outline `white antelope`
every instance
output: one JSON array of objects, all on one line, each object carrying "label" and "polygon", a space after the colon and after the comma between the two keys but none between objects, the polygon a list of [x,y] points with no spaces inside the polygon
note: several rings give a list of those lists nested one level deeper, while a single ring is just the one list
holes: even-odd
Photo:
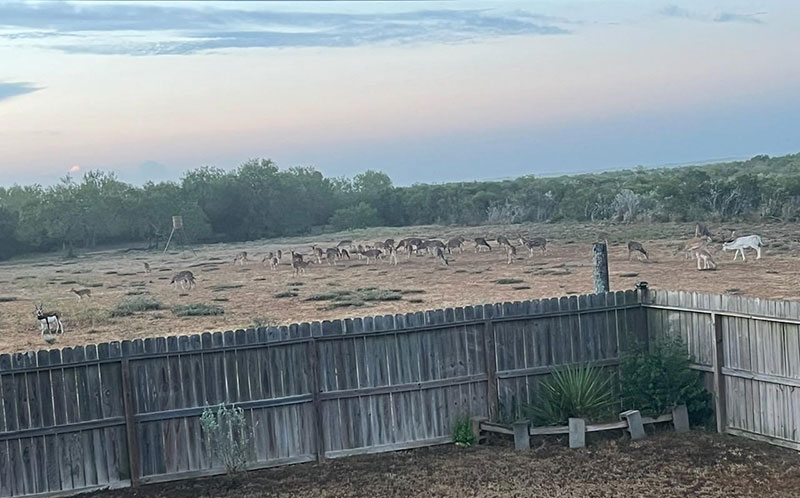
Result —
[{"label": "white antelope", "polygon": [[37,318],[40,322],[41,334],[50,336],[63,334],[64,330],[63,324],[60,317],[60,312],[54,311],[44,312],[42,308],[41,302],[39,305],[35,304],[35,313]]},{"label": "white antelope", "polygon": [[750,235],[736,238],[736,239],[730,242],[723,243],[723,250],[726,251],[731,250],[735,251],[734,262],[740,253],[744,262],[746,260],[744,249],[754,249],[757,254],[756,260],[761,259],[761,248],[765,245],[759,235]]}]

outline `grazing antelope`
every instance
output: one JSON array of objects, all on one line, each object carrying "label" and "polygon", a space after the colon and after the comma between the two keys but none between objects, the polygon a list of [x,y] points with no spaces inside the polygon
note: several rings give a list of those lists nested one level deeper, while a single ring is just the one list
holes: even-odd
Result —
[{"label": "grazing antelope", "polygon": [[697,262],[697,269],[701,271],[704,270],[715,270],[717,266],[712,257],[712,256],[706,247],[701,247],[696,250],[695,254]]},{"label": "grazing antelope", "polygon": [[507,264],[512,264],[517,254],[516,249],[513,245],[510,244],[506,246],[506,250],[508,259]]},{"label": "grazing antelope", "polygon": [[143,264],[144,266],[144,270],[145,274],[151,274],[151,268],[148,262],[144,262]]},{"label": "grazing antelope", "polygon": [[384,241],[384,245],[388,248],[387,249],[390,247],[394,247],[395,243],[395,241],[393,238],[389,238]]},{"label": "grazing antelope", "polygon": [[322,263],[322,259],[325,254],[322,248],[317,246],[312,246],[312,251],[317,260],[317,263],[320,264]]},{"label": "grazing antelope", "polygon": [[345,259],[349,260],[351,259],[349,251],[346,249],[341,249],[340,252],[340,259]]},{"label": "grazing antelope", "polygon": [[707,237],[711,238],[712,235],[707,225],[697,222],[695,229],[695,238]]},{"label": "grazing antelope", "polygon": [[627,246],[628,248],[628,260],[630,260],[633,252],[638,252],[644,255],[645,259],[649,260],[649,256],[647,252],[644,248],[641,243],[634,241],[630,241]]},{"label": "grazing antelope", "polygon": [[329,265],[336,265],[336,259],[340,257],[340,252],[338,248],[328,248],[325,253],[326,260]]},{"label": "grazing antelope", "polygon": [[247,256],[247,252],[245,251],[244,251],[237,253],[233,260],[234,264],[239,263],[240,265],[244,265],[244,263],[249,261]]},{"label": "grazing antelope", "polygon": [[274,253],[271,251],[270,251],[263,257],[261,263],[264,264],[268,262],[271,264],[274,257]]},{"label": "grazing antelope", "polygon": [[529,257],[532,257],[534,248],[539,248],[544,255],[547,251],[546,247],[547,245],[547,240],[543,237],[536,237],[531,239],[527,239],[521,234],[519,234],[519,243],[529,250]]},{"label": "grazing antelope", "polygon": [[480,248],[482,247],[486,247],[491,253],[492,249],[491,247],[488,243],[485,238],[481,237],[478,237],[474,239],[475,245],[474,249],[476,253],[479,252]]},{"label": "grazing antelope", "polygon": [[449,253],[451,253],[454,251],[462,252],[463,250],[462,246],[463,242],[462,237],[457,237],[451,239],[447,241],[446,246]]},{"label": "grazing antelope", "polygon": [[55,310],[54,311],[44,312],[42,308],[44,306],[40,303],[35,305],[35,312],[37,319],[40,321],[41,335],[58,335],[63,334],[64,330],[60,312]]},{"label": "grazing antelope", "polygon": [[91,290],[89,289],[79,289],[77,290],[71,287],[70,291],[78,296],[79,300],[81,300],[85,297],[91,297]]},{"label": "grazing antelope", "polygon": [[500,247],[506,246],[507,247],[511,245],[508,238],[502,235],[499,235],[496,239]]},{"label": "grazing antelope", "polygon": [[436,246],[435,249],[435,255],[439,262],[443,264],[444,266],[448,266],[449,264],[445,256],[443,247]]},{"label": "grazing antelope", "polygon": [[736,260],[738,255],[741,254],[743,261],[746,261],[744,249],[748,249],[748,248],[756,250],[757,254],[756,260],[761,259],[761,248],[765,245],[759,235],[751,235],[747,236],[739,237],[732,241],[723,243],[723,250],[726,251],[731,250],[735,251],[734,257],[734,261]]},{"label": "grazing antelope", "polygon": [[348,247],[352,246],[353,242],[352,240],[343,240],[339,242],[336,247],[340,248],[345,246]]},{"label": "grazing antelope", "polygon": [[711,237],[707,236],[691,239],[685,242],[681,247],[677,248],[673,254],[677,254],[677,253],[682,251],[684,253],[685,259],[694,259],[697,251],[702,248],[706,248],[711,241]]},{"label": "grazing antelope", "polygon": [[279,265],[279,259],[275,256],[273,256],[270,260],[270,266],[272,270],[277,270],[277,269]]},{"label": "grazing antelope", "polygon": [[382,251],[378,249],[368,249],[370,250],[366,250],[361,254],[367,259],[367,263],[370,264],[370,259],[373,259],[377,261],[377,260],[382,259]]},{"label": "grazing antelope", "polygon": [[430,254],[436,254],[436,249],[440,249],[444,252],[445,247],[444,243],[438,240],[428,240],[423,243],[422,247]]},{"label": "grazing antelope", "polygon": [[311,261],[305,261],[294,259],[292,265],[294,275],[298,275],[300,273],[305,273],[306,268],[313,262]]},{"label": "grazing antelope", "polygon": [[358,254],[359,258],[359,259],[363,259],[363,253],[366,249],[365,248],[362,244],[358,244],[356,248],[356,253]]},{"label": "grazing antelope", "polygon": [[394,265],[398,265],[397,252],[393,245],[388,245],[387,251],[388,251],[390,259],[390,263]]},{"label": "grazing antelope", "polygon": [[276,253],[276,255],[279,261],[283,260],[282,259],[282,252],[279,248]]},{"label": "grazing antelope", "polygon": [[303,255],[299,253],[297,253],[292,250],[291,249],[292,262],[298,261],[302,262],[303,260]]},{"label": "grazing antelope", "polygon": [[192,289],[195,285],[196,281],[194,276],[191,271],[181,271],[174,275],[169,285],[175,284],[179,284],[183,290]]}]

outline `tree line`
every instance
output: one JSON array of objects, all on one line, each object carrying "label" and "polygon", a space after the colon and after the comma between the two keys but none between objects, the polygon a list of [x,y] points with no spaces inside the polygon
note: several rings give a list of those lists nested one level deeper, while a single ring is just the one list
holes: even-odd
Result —
[{"label": "tree line", "polygon": [[800,218],[800,153],[780,157],[756,156],[748,160],[689,167],[628,170],[547,178],[524,176],[507,181],[422,184],[397,188],[386,174],[370,170],[350,178],[327,178],[314,168],[298,167],[281,170],[272,160],[252,159],[231,172],[207,166],[187,172],[179,182],[147,183],[139,187],[119,181],[113,174],[96,171],[87,172],[79,181],[67,176],[54,186],[29,185],[0,188],[0,259],[31,252],[94,247],[99,244],[147,242],[156,247],[170,231],[172,215],[183,215],[188,237],[195,242],[240,241],[262,238],[320,233],[327,231],[376,226],[403,226],[425,224],[464,225],[603,220],[625,223],[639,221],[723,221],[741,219],[796,221]]}]

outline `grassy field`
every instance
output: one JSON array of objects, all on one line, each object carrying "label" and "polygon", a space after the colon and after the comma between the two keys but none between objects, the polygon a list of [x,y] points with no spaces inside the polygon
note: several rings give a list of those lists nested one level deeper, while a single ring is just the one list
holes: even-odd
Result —
[{"label": "grassy field", "polygon": [[695,431],[684,435],[666,433],[638,442],[611,440],[593,442],[584,450],[569,450],[564,441],[541,441],[531,451],[517,452],[505,445],[460,449],[451,445],[409,451],[332,460],[322,465],[306,464],[248,473],[242,480],[233,482],[224,477],[192,480],[93,494],[97,498],[234,498],[316,497],[321,498],[423,497],[457,498],[566,497],[741,497],[775,498],[800,496],[800,457],[797,452],[742,439]]},{"label": "grassy field", "polygon": [[[419,310],[585,293],[592,291],[591,244],[599,230],[609,233],[611,286],[615,290],[631,289],[641,279],[657,288],[739,294],[771,298],[800,299],[797,230],[793,225],[736,226],[738,234],[759,233],[769,244],[761,261],[732,262],[732,253],[717,253],[718,271],[697,273],[694,262],[674,254],[675,245],[693,235],[693,225],[665,224],[608,226],[577,223],[478,227],[444,227],[434,226],[374,229],[320,236],[195,247],[197,254],[130,251],[118,248],[86,253],[68,261],[53,253],[0,264],[0,352],[46,348],[33,312],[35,302],[43,302],[46,310],[60,310],[67,331],[56,343],[56,347],[144,337],[185,334],[326,319],[415,311]],[[521,249],[514,263],[508,266],[505,255],[493,241],[494,251],[475,253],[468,242],[466,252],[449,256],[450,264],[445,268],[430,256],[401,256],[397,267],[385,261],[370,265],[357,258],[334,265],[311,265],[305,274],[294,276],[289,263],[289,248],[309,255],[311,243],[327,247],[345,238],[368,243],[391,237],[398,239],[408,236],[445,239],[460,234],[468,238],[482,236],[492,239],[503,233],[514,240],[519,232],[548,238],[548,254],[536,253],[531,260]],[[188,292],[169,285],[173,273],[189,269],[197,276],[197,286]],[[651,260],[627,259],[627,241],[640,240],[651,253]],[[276,271],[260,263],[263,253],[280,249],[287,253]],[[251,261],[243,266],[232,264],[235,253],[246,249]],[[70,288],[91,288],[92,296],[80,301]],[[145,260],[154,268],[148,276],[142,269]]]}]

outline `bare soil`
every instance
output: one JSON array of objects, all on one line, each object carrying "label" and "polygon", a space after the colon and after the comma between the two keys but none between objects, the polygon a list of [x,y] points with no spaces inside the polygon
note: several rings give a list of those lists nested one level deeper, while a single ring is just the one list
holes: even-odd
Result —
[{"label": "bare soil", "polygon": [[308,464],[251,472],[237,480],[221,477],[190,480],[93,494],[94,498],[311,497],[366,498],[396,497],[489,498],[532,497],[800,497],[800,456],[797,452],[729,436],[694,431],[684,436],[666,432],[639,442],[606,439],[592,442],[583,450],[569,450],[564,441],[543,441],[531,451],[517,452],[507,445],[462,449],[452,445],[385,454],[340,459],[321,464]]},{"label": "bare soil", "polygon": [[[793,225],[737,226],[737,234],[759,233],[769,244],[759,262],[751,251],[746,262],[732,261],[733,253],[717,252],[718,271],[697,272],[695,262],[673,252],[678,243],[694,235],[692,225],[660,224],[606,226],[575,223],[493,227],[417,227],[379,229],[322,236],[194,247],[197,253],[175,252],[162,256],[160,252],[127,251],[118,248],[86,253],[70,260],[53,253],[0,264],[0,353],[158,336],[176,335],[337,318],[365,316],[592,292],[591,244],[600,230],[609,233],[611,286],[613,290],[631,289],[642,279],[655,288],[737,294],[767,298],[800,299],[798,252],[798,228]],[[446,239],[457,234],[492,238],[504,233],[513,241],[519,232],[548,237],[548,254],[535,253],[531,259],[521,248],[513,265],[506,264],[506,256],[494,241],[492,252],[475,253],[469,241],[465,253],[449,255],[450,263],[446,268],[430,256],[401,257],[396,267],[385,261],[369,264],[357,258],[334,265],[311,265],[304,275],[294,276],[289,263],[289,248],[309,255],[312,242],[327,248],[344,238],[360,243],[409,236]],[[67,332],[51,347],[43,341],[34,312],[34,302],[43,302],[46,310],[61,310]],[[129,316],[110,316],[120,302],[145,296],[157,300],[163,309],[134,313]],[[181,317],[172,311],[175,306],[197,303],[220,306],[224,315]],[[197,286],[189,292],[170,286],[170,279],[177,271],[189,269],[197,276]],[[626,245],[629,240],[641,241],[650,253],[649,261],[635,256],[629,262]],[[264,253],[279,249],[286,253],[278,271],[260,263]],[[392,301],[364,301],[364,289],[394,290]],[[311,296],[335,292],[344,293],[355,306],[344,307],[333,300],[309,300]],[[234,254],[246,250],[251,261],[243,266],[233,265]],[[91,288],[92,297],[80,300],[70,289]],[[152,274],[143,274],[145,260],[154,268]],[[717,227],[720,241],[729,234],[723,227]],[[515,283],[497,283],[508,278]]]}]

